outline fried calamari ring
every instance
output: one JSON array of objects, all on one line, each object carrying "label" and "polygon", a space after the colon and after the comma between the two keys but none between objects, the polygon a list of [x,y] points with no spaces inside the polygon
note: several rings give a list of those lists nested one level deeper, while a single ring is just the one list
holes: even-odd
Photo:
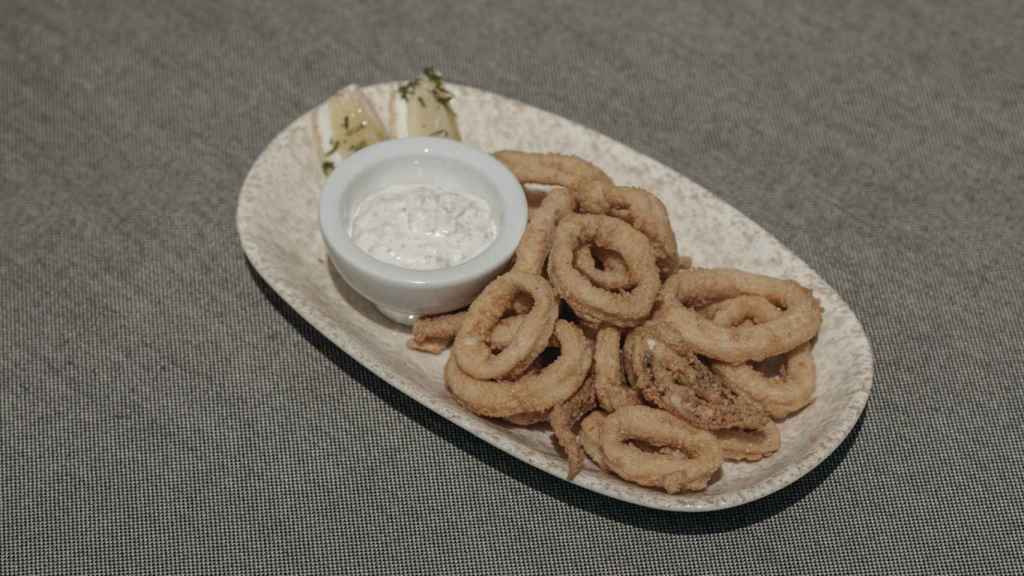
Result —
[{"label": "fried calamari ring", "polygon": [[[743,391],[756,401],[760,402],[773,418],[780,419],[803,408],[813,400],[816,384],[816,369],[811,350],[811,345],[808,341],[783,355],[783,374],[767,377],[750,364],[730,364],[712,361],[711,368],[733,388]],[[717,326],[732,327],[749,320],[759,324],[772,321],[782,316],[783,312],[766,299],[756,296],[743,296],[719,302],[702,310]]]},{"label": "fried calamari ring", "polygon": [[465,317],[466,311],[434,316],[417,318],[414,322],[412,329],[412,337],[407,342],[407,346],[411,349],[435,354],[439,354],[449,346],[457,333]]},{"label": "fried calamari ring", "polygon": [[540,205],[532,215],[516,250],[515,259],[512,270],[539,275],[544,271],[544,266],[549,253],[558,221],[575,209],[575,201],[570,193],[564,188],[556,188],[547,193]]},{"label": "fried calamari ring", "polygon": [[677,353],[656,338],[652,331],[645,327],[632,331],[626,338],[623,355],[630,384],[641,392],[647,401],[682,418],[691,424],[703,429],[714,430],[731,428],[758,429],[764,427],[770,420],[762,407],[743,393],[730,388],[692,353]]},{"label": "fried calamari ring", "polygon": [[733,365],[717,362],[712,364],[712,369],[734,388],[743,391],[763,405],[768,413],[775,419],[782,419],[804,408],[813,401],[816,387],[816,369],[810,343],[804,343],[784,355],[784,374],[766,377],[754,367],[747,364]]},{"label": "fried calamari ring", "polygon": [[771,420],[764,427],[757,430],[729,429],[712,431],[718,441],[725,460],[735,460],[756,461],[771,455],[777,451],[781,445],[781,435],[777,425]]},{"label": "fried calamari ring", "polygon": [[583,418],[580,424],[579,440],[583,447],[586,454],[597,466],[603,470],[607,470],[601,448],[601,432],[604,421],[607,416],[607,413],[598,409],[591,412]]},{"label": "fried calamari ring", "polygon": [[[787,352],[808,341],[816,335],[821,322],[822,310],[810,291],[794,282],[731,269],[696,269],[679,271],[666,281],[659,295],[659,306],[655,316],[658,336],[675,349],[690,349],[696,353],[724,362],[733,363],[756,361]],[[773,321],[751,326],[729,327],[719,326],[689,307],[731,298],[746,294],[762,296],[786,312]]]},{"label": "fried calamari ring", "polygon": [[700,313],[711,320],[717,325],[723,327],[732,327],[739,326],[749,319],[755,323],[761,323],[773,320],[782,315],[782,311],[764,297],[752,295],[743,295],[712,303],[700,309]]},{"label": "fried calamari ring", "polygon": [[636,282],[629,273],[628,266],[618,253],[593,246],[585,246],[577,249],[574,258],[574,266],[596,286],[608,290],[627,290],[635,286]]},{"label": "fried calamari ring", "polygon": [[592,354],[588,341],[577,327],[567,321],[557,321],[554,331],[560,350],[559,357],[549,365],[535,372],[529,372],[514,380],[477,379],[464,371],[453,353],[445,366],[445,382],[452,395],[469,410],[481,416],[503,418],[530,413],[544,413],[570,398],[582,384],[591,366]]},{"label": "fried calamari ring", "polygon": [[[598,213],[606,213],[610,208],[602,189],[613,184],[611,179],[601,170],[592,164],[575,156],[550,153],[532,153],[507,150],[494,153],[494,157],[505,165],[523,185],[530,184],[557,185],[570,189],[585,212]],[[593,191],[585,184],[594,183],[601,186]]]},{"label": "fried calamari ring", "polygon": [[[609,216],[572,214],[561,221],[555,231],[555,238],[548,260],[548,276],[552,284],[580,319],[595,325],[605,324],[626,327],[639,325],[649,316],[661,284],[650,243],[646,237],[621,220]],[[573,266],[576,250],[590,244],[619,253],[625,261],[631,276],[637,280],[637,285],[628,291],[614,292],[596,286]]]},{"label": "fried calamari ring", "polygon": [[653,248],[659,270],[662,278],[667,278],[679,269],[679,261],[677,243],[665,206],[652,192],[638,188],[613,186],[605,188],[604,195],[610,207],[607,214],[626,221],[648,238]]},{"label": "fried calamari ring", "polygon": [[557,154],[531,153],[507,150],[494,153],[495,158],[504,163],[522,184],[535,184],[556,185],[568,188],[575,196],[581,211],[591,214],[606,214],[625,220],[647,236],[652,244],[662,277],[666,277],[678,270],[677,244],[665,206],[654,194],[639,188],[617,187],[605,173],[592,164],[577,157]]},{"label": "fried calamari ring", "polygon": [[598,331],[595,341],[593,372],[596,397],[602,409],[608,412],[613,412],[622,407],[642,404],[643,402],[638,391],[628,386],[624,381],[621,358],[621,335],[619,329],[612,327],[604,327]]},{"label": "fried calamari ring", "polygon": [[584,459],[584,450],[580,443],[574,428],[577,422],[596,407],[596,400],[592,378],[587,378],[584,383],[570,399],[556,406],[552,409],[548,420],[554,433],[557,442],[565,452],[568,460],[568,479],[573,479],[582,468]]},{"label": "fried calamari ring", "polygon": [[[644,406],[630,406],[618,410],[607,417],[601,427],[601,449],[605,464],[621,478],[644,486],[659,487],[672,494],[687,490],[703,490],[722,463],[723,457],[717,440],[709,432],[695,428],[668,412]],[[640,441],[651,446],[663,448],[660,452],[646,452],[631,442]]]},{"label": "fried calamari ring", "polygon": [[[406,343],[410,349],[437,354],[450,346],[465,319],[466,311],[456,313],[427,317],[418,318],[414,323],[412,331],[413,337]],[[491,349],[497,352],[505,348],[512,342],[527,316],[527,314],[504,317],[500,319],[487,339]]]},{"label": "fried calamari ring", "polygon": [[[524,372],[543,350],[547,347],[559,309],[558,299],[548,282],[539,276],[515,271],[510,271],[498,277],[485,287],[469,308],[454,341],[452,355],[463,372],[475,378],[487,380],[502,378],[512,378]],[[533,304],[511,342],[496,355],[488,344],[488,336],[511,305],[515,296],[525,292],[532,298]]]}]

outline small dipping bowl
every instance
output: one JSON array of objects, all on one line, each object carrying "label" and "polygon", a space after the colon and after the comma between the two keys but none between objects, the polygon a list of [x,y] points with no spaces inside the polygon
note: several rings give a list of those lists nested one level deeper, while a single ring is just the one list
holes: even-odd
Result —
[{"label": "small dipping bowl", "polygon": [[[327,180],[320,198],[320,225],[331,263],[349,286],[376,306],[388,319],[409,326],[417,317],[450,312],[467,306],[491,280],[508,266],[527,224],[527,206],[523,189],[513,174],[489,154],[460,142],[439,138],[419,137],[384,141],[362,149],[338,164]],[[393,185],[424,185],[476,195],[488,203],[497,228],[497,235],[488,247],[476,256],[453,267],[434,270],[410,270],[377,260],[354,244],[350,236],[350,223],[356,209],[364,199]]]}]

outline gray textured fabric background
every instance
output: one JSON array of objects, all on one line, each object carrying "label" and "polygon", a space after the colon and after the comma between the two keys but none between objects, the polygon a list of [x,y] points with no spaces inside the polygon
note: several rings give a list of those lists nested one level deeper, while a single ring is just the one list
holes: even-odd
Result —
[{"label": "gray textured fabric background", "polygon": [[[128,573],[533,573],[537,572],[762,574],[767,573],[1009,573],[1021,570],[1023,538],[1024,276],[1024,4],[1017,2],[658,3],[516,2],[467,3],[298,1],[290,2],[0,2],[0,574]],[[720,514],[672,515],[632,507],[589,493],[520,464],[441,420],[378,380],[303,324],[250,270],[238,245],[234,219],[237,194],[249,166],[278,130],[341,85],[405,78],[434,62],[453,80],[508,95],[595,128],[687,174],[759,222],[821,273],[857,311],[873,343],[877,365],[874,393],[859,426],[833,457],[794,486],[762,501]]]}]

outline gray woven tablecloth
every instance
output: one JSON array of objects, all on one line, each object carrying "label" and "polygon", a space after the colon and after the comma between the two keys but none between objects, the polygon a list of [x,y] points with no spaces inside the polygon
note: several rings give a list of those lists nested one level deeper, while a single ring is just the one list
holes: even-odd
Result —
[{"label": "gray woven tablecloth", "polygon": [[[1013,573],[1024,563],[1024,431],[1024,4],[1018,2],[878,3],[668,2],[284,2],[65,2],[20,0],[0,2],[0,574],[361,573],[825,573]],[[532,469],[466,434],[375,378],[306,325],[250,269],[238,243],[234,219],[238,190],[251,163],[279,130],[341,85],[406,78],[433,62],[454,80],[513,97],[573,119],[638,149],[703,184],[780,238],[842,294],[864,323],[876,356],[875,390],[858,428],[831,458],[791,488],[739,509],[703,515],[664,514],[608,500]]]}]

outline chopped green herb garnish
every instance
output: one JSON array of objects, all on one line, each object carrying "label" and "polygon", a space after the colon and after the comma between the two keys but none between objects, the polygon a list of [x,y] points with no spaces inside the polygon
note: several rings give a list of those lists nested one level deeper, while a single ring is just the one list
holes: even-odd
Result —
[{"label": "chopped green herb garnish", "polygon": [[340,145],[340,142],[333,139],[329,139],[329,147],[328,151],[323,156],[329,156],[335,153],[338,149]]},{"label": "chopped green herb garnish", "polygon": [[416,78],[406,83],[399,86],[398,91],[400,97],[404,100],[408,100],[409,95],[414,91],[420,79]]},{"label": "chopped green herb garnish", "polygon": [[[454,113],[450,106],[450,102],[455,96],[445,88],[443,84],[443,76],[432,66],[428,66],[423,69],[423,76],[412,80],[399,86],[398,93],[402,99],[408,101],[409,97],[416,89],[420,81],[424,78],[433,84],[431,91],[435,99],[451,113]],[[425,102],[421,97],[416,96],[422,106],[426,106]]]},{"label": "chopped green herb garnish", "polygon": [[349,148],[351,152],[355,152],[360,150],[368,146],[368,143],[365,141],[361,141],[353,145]]},{"label": "chopped green herb garnish", "polygon": [[423,72],[426,77],[437,85],[441,83],[443,79],[442,75],[432,66],[428,66],[423,69]]},{"label": "chopped green herb garnish", "polygon": [[334,168],[334,163],[327,161],[322,162],[322,170],[325,176],[329,175],[333,172]]},{"label": "chopped green herb garnish", "polygon": [[433,67],[426,67],[423,71],[425,77],[433,83],[432,93],[436,100],[451,112],[454,113],[451,109],[449,103],[454,98],[453,94],[446,89],[443,83],[443,76]]},{"label": "chopped green herb garnish", "polygon": [[448,137],[448,133],[446,129],[440,129],[436,131],[431,133],[430,136],[437,137]]},{"label": "chopped green herb garnish", "polygon": [[447,106],[450,101],[455,97],[445,89],[439,89],[435,88],[433,92],[436,99],[443,105]]},{"label": "chopped green herb garnish", "polygon": [[425,108],[426,106],[426,104],[422,97],[418,96],[417,95],[417,100],[421,106]]},{"label": "chopped green herb garnish", "polygon": [[349,117],[350,116],[346,115],[343,120],[343,126],[346,131],[346,133],[349,129]]}]

